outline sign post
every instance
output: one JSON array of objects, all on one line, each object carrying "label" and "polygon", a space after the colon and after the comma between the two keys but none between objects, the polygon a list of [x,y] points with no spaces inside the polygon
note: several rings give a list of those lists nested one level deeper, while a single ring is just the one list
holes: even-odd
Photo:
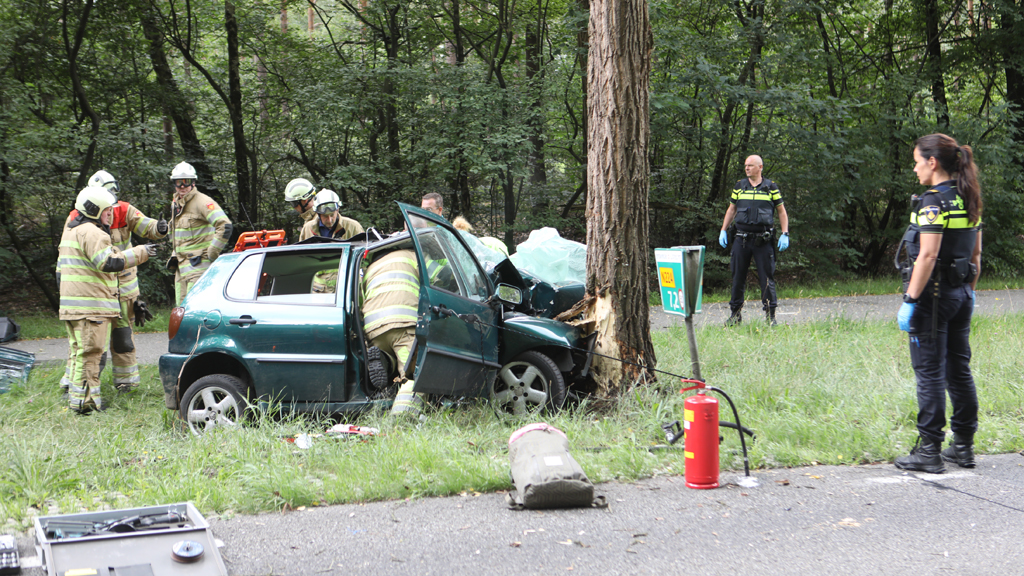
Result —
[{"label": "sign post", "polygon": [[663,307],[666,313],[684,316],[687,329],[694,379],[702,380],[692,320],[693,314],[701,312],[703,289],[704,246],[679,246],[671,248],[656,249],[655,254],[659,277]]}]

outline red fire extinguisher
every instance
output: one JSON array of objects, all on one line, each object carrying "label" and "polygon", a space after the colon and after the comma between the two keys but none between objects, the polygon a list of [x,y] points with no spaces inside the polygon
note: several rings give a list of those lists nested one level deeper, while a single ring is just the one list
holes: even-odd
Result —
[{"label": "red fire extinguisher", "polygon": [[687,487],[698,489],[710,489],[719,487],[719,404],[716,398],[706,396],[702,390],[684,401],[684,419],[685,480]]}]

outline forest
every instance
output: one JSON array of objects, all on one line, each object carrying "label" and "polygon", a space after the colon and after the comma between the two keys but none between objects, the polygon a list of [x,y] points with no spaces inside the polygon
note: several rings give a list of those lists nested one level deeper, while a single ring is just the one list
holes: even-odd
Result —
[{"label": "forest", "polygon": [[[340,194],[343,214],[387,233],[401,228],[394,201],[415,203],[428,191],[444,195],[446,217],[465,216],[480,234],[500,237],[512,248],[539,226],[555,226],[565,238],[586,239],[588,2],[584,0],[4,0],[0,8],[0,306],[57,307],[54,267],[62,228],[76,194],[95,170],[108,170],[121,182],[121,198],[156,219],[169,215],[171,167],[185,159],[198,169],[200,189],[223,205],[238,231],[284,228],[294,240],[301,221],[282,198],[286,182],[301,176]],[[729,255],[717,246],[718,229],[747,154],[763,156],[765,176],[779,184],[790,217],[792,245],[779,259],[778,281],[894,275],[892,258],[908,219],[911,194],[923,191],[912,171],[914,139],[940,131],[973,148],[980,170],[984,203],[984,274],[1016,277],[1024,266],[1024,19],[1024,0],[651,0],[649,247],[707,244],[706,287],[725,286]],[[172,274],[162,267],[170,248],[163,245],[161,256],[140,268],[143,298],[158,305],[173,301]]]}]

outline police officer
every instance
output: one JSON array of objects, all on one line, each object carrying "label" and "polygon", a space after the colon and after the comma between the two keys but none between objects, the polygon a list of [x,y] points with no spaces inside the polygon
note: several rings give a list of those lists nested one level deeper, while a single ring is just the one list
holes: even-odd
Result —
[{"label": "police officer", "polygon": [[[377,354],[386,354],[391,363],[400,370],[407,363],[414,342],[419,302],[420,276],[415,252],[411,250],[396,250],[376,258],[365,271],[361,282],[362,302],[361,308],[366,338],[378,351],[371,350],[368,359],[370,371],[388,372],[382,368],[373,365],[382,361]],[[392,408],[392,415],[406,414],[419,416],[425,395],[413,392],[415,381],[407,380],[400,386]]]},{"label": "police officer", "polygon": [[[897,319],[900,329],[909,333],[911,359],[917,383],[919,441],[909,455],[896,458],[895,465],[901,469],[937,473],[945,472],[944,460],[966,468],[974,468],[973,441],[978,425],[978,399],[969,364],[971,353],[969,340],[976,285],[981,267],[981,192],[971,147],[958,145],[954,139],[940,133],[919,138],[914,149],[915,171],[921,184],[930,187],[921,197],[914,218],[919,233],[911,238],[916,259]],[[950,420],[953,437],[950,447],[941,451],[944,434],[946,396],[948,392],[953,411]]]},{"label": "police officer", "polygon": [[772,326],[776,325],[775,315],[777,304],[774,276],[775,268],[775,256],[773,242],[775,236],[773,211],[778,213],[781,235],[778,239],[778,250],[783,251],[789,247],[789,227],[788,216],[777,185],[769,179],[762,177],[763,161],[758,155],[751,155],[745,161],[746,178],[739,181],[732,193],[719,236],[719,243],[725,249],[728,244],[728,227],[735,222],[736,232],[731,254],[732,287],[730,303],[731,315],[725,325],[730,326],[741,324],[746,279],[751,259],[755,262],[761,293],[763,307],[768,321]]},{"label": "police officer", "polygon": [[323,189],[316,194],[313,201],[313,211],[318,217],[305,223],[300,233],[299,242],[314,236],[319,236],[344,240],[364,232],[362,225],[355,220],[340,215],[339,211],[342,204],[339,197],[333,190]]},{"label": "police officer", "polygon": [[[147,320],[151,320],[153,316],[145,302],[139,299],[140,293],[136,267],[128,267],[118,274],[118,290],[120,306],[120,316],[114,320],[111,332],[110,347],[115,387],[122,392],[136,388],[140,381],[132,323],[141,328]],[[124,253],[132,248],[131,238],[133,234],[152,240],[164,239],[168,231],[168,221],[149,218],[129,203],[119,199],[119,185],[113,175],[104,170],[99,170],[89,178],[89,186],[99,186],[108,190],[115,198],[112,221],[109,227],[112,244]],[[70,358],[61,387],[67,389],[70,383],[72,363]],[[74,209],[69,216],[68,223],[78,216],[79,212]]]},{"label": "police officer", "polygon": [[59,319],[65,322],[69,340],[70,355],[73,359],[68,388],[70,409],[81,414],[103,409],[99,376],[99,363],[110,336],[111,320],[119,318],[121,311],[118,295],[118,273],[143,263],[156,253],[155,245],[139,246],[123,252],[112,244],[109,228],[114,218],[115,197],[105,188],[98,186],[88,186],[77,195],[75,206],[78,214],[65,225],[60,244],[57,271],[60,287]]},{"label": "police officer", "polygon": [[197,175],[194,168],[188,162],[181,162],[173,168],[170,177],[175,189],[172,205],[172,237],[173,253],[168,265],[175,270],[175,299],[179,306],[191,288],[227,246],[232,233],[232,223],[218,204],[208,196],[196,190]]},{"label": "police officer", "polygon": [[285,200],[301,217],[306,222],[315,219],[316,214],[314,210],[315,206],[314,201],[316,190],[312,183],[308,180],[304,178],[297,178],[290,181],[287,185],[285,191]]}]

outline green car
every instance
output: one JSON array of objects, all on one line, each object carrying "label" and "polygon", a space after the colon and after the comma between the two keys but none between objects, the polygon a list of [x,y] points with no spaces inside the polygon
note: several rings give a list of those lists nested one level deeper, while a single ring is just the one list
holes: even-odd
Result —
[{"label": "green car", "polygon": [[[533,280],[528,280],[507,260],[480,263],[471,238],[459,234],[445,219],[415,207],[399,203],[409,231],[382,237],[373,230],[344,242],[318,238],[299,244],[221,254],[170,317],[168,353],[160,356],[159,367],[167,409],[176,410],[196,435],[215,426],[236,425],[249,406],[274,404],[286,412],[347,413],[390,407],[394,390],[391,383],[403,376],[415,378],[416,391],[447,398],[490,398],[499,409],[517,414],[560,408],[570,393],[590,391],[589,359],[595,335],[584,338],[577,327],[548,318],[561,310],[534,307],[530,296],[537,293],[549,304],[551,295]],[[359,307],[361,273],[377,254],[402,248],[416,251],[421,278],[415,347],[408,367],[389,367],[386,377],[367,371],[367,342]]]}]

